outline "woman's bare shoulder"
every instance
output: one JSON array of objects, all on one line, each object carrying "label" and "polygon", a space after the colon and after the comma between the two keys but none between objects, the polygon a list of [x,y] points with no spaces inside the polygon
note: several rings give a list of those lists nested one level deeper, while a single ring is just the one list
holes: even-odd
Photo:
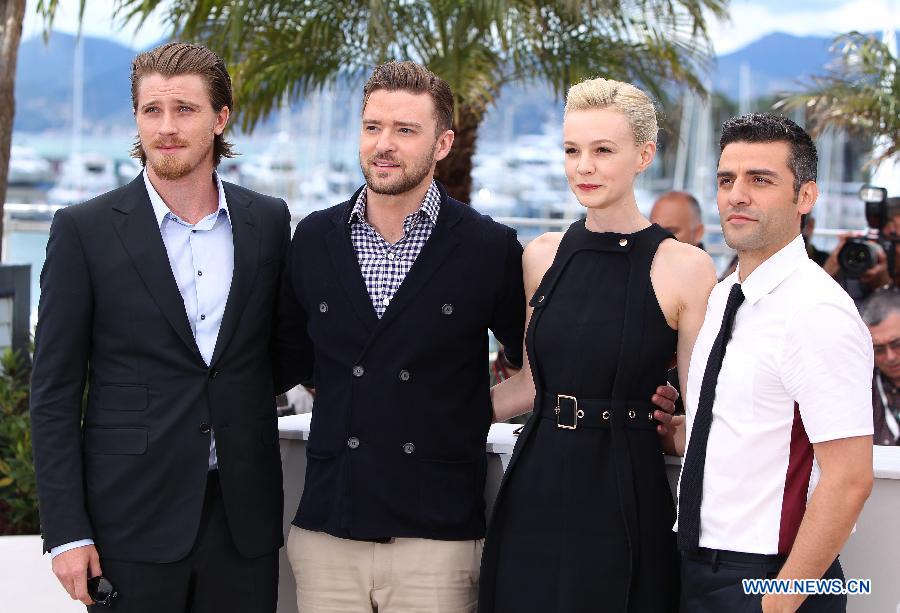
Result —
[{"label": "woman's bare shoulder", "polygon": [[524,250],[523,259],[524,257],[523,265],[527,268],[548,268],[555,256],[564,235],[564,232],[549,232],[541,235],[529,242]]},{"label": "woman's bare shoulder", "polygon": [[549,232],[539,236],[528,243],[523,254],[523,267],[526,289],[533,291],[553,262],[564,234],[563,232]]},{"label": "woman's bare shoulder", "polygon": [[687,280],[708,281],[712,279],[714,284],[716,276],[715,266],[709,254],[698,247],[672,239],[666,239],[659,245],[657,262],[665,268],[666,272],[678,278]]}]

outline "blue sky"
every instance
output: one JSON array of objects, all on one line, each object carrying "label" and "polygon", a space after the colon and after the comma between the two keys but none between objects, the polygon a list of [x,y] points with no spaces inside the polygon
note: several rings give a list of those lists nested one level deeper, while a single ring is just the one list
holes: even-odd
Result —
[{"label": "blue sky", "polygon": [[[781,31],[799,35],[831,35],[849,30],[878,31],[889,25],[900,31],[900,0],[757,0],[752,2],[744,0],[733,0],[730,4],[731,19],[726,22],[714,22],[709,25],[717,53],[724,54],[742,47],[770,32]],[[143,48],[162,38],[168,32],[162,21],[162,12],[158,10],[138,32],[133,24],[123,28],[112,20],[110,0],[88,0],[84,28],[86,34],[114,39],[133,48]],[[55,23],[55,28],[73,33],[77,27],[78,0],[61,0]],[[37,0],[27,0],[27,12],[24,33],[26,37],[41,33],[41,21],[33,15]]]},{"label": "blue sky", "polygon": [[900,0],[757,0],[752,2],[739,0],[733,0],[730,4],[731,19],[727,22],[711,24],[712,36],[718,53],[723,54],[740,48],[766,34],[775,31],[781,31],[799,35],[831,35],[852,30],[869,31],[880,31],[889,26],[900,31]]}]

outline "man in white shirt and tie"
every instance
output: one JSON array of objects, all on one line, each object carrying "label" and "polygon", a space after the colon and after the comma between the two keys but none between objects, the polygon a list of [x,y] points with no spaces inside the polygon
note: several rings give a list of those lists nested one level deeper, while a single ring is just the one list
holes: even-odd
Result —
[{"label": "man in white shirt and tie", "polygon": [[871,338],[848,295],[808,257],[800,232],[801,215],[810,213],[817,197],[815,145],[807,133],[788,118],[769,114],[750,114],[724,122],[718,169],[718,204],[725,240],[738,253],[739,267],[712,291],[704,324],[693,351],[685,396],[687,445],[679,488],[678,543],[683,553],[681,613],[744,612],[845,611],[847,595],[792,593],[747,594],[742,579],[844,579],[837,558],[872,488],[872,442],[871,377],[873,358]]}]

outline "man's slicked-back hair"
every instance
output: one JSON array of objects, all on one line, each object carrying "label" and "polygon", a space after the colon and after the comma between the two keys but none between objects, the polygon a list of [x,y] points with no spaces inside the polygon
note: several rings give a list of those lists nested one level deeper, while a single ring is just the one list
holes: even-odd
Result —
[{"label": "man's slicked-back hair", "polygon": [[786,142],[790,149],[788,165],[794,176],[794,188],[795,196],[799,193],[800,187],[807,182],[816,180],[818,160],[816,146],[809,134],[793,121],[784,116],[768,113],[751,113],[726,120],[723,124],[720,142],[720,154],[728,144],[737,142],[758,143]]},{"label": "man's slicked-back hair", "polygon": [[416,94],[428,93],[433,101],[438,134],[453,127],[454,105],[453,96],[449,86],[445,81],[420,64],[410,61],[391,61],[376,67],[364,86],[363,94],[363,112],[370,96],[376,90],[397,91],[405,91]]},{"label": "man's slicked-back hair", "polygon": [[[204,46],[186,43],[174,42],[162,45],[138,55],[132,62],[131,81],[131,92],[134,113],[138,112],[138,91],[141,79],[152,74],[159,74],[167,78],[184,75],[196,75],[201,77],[205,83],[210,102],[215,112],[219,113],[226,105],[233,112],[233,93],[231,79],[223,62],[217,54]],[[233,144],[226,141],[223,134],[215,135],[213,156],[216,167],[223,157],[234,158]],[[140,160],[142,165],[146,165],[146,157],[138,136],[131,152],[131,156]]]}]

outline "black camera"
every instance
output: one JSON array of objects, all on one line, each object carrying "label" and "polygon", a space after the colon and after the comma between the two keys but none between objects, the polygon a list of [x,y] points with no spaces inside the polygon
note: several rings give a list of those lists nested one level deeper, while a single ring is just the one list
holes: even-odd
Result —
[{"label": "black camera", "polygon": [[858,194],[865,204],[865,213],[870,232],[868,237],[856,237],[848,238],[838,254],[838,261],[840,269],[847,278],[858,278],[878,263],[879,250],[883,250],[888,256],[888,267],[890,278],[893,278],[894,266],[894,245],[900,242],[895,236],[886,237],[884,233],[884,227],[889,220],[887,190],[881,187],[863,186]]}]

